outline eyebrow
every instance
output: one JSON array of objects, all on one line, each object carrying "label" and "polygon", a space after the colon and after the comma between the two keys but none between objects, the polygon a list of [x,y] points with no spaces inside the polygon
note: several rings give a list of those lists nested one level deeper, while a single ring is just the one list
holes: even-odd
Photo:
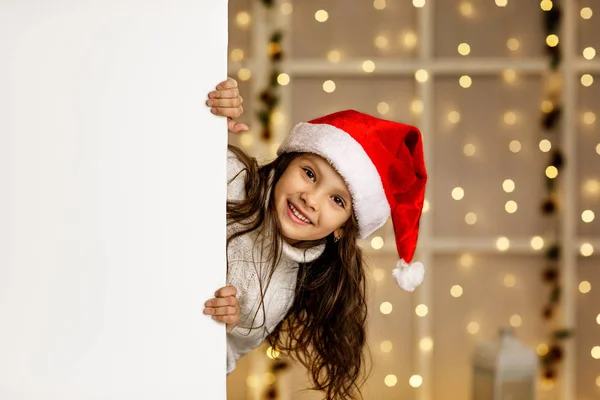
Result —
[{"label": "eyebrow", "polygon": [[[352,198],[350,194],[345,188],[341,187],[337,187],[336,186],[335,191],[339,193],[347,200],[352,200]],[[307,161],[314,166],[318,173],[321,174],[321,170],[317,162],[313,161],[311,158],[307,157]],[[332,166],[333,169],[338,173],[336,169]]]}]

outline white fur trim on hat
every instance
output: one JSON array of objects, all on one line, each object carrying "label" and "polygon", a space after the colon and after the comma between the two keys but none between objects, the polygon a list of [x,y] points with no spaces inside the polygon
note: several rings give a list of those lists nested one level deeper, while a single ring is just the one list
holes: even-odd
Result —
[{"label": "white fur trim on hat", "polygon": [[365,238],[382,226],[390,216],[390,209],[379,173],[368,155],[359,143],[347,133],[340,129],[331,125],[303,122],[296,125],[278,149],[278,154],[289,152],[307,152],[319,155],[326,159],[345,180],[351,193],[354,209],[359,226],[359,238]]},{"label": "white fur trim on hat", "polygon": [[411,292],[415,290],[423,282],[425,273],[424,266],[421,262],[414,262],[410,264],[406,263],[403,259],[400,259],[392,273],[400,287],[405,290]]}]

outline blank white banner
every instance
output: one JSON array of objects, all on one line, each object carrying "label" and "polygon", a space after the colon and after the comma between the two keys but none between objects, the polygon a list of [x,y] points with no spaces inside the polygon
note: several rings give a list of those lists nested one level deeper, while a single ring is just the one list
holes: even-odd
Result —
[{"label": "blank white banner", "polygon": [[204,104],[207,93],[226,77],[227,29],[227,0],[0,0],[0,400],[170,399],[225,399],[226,380],[225,327],[202,314],[203,305],[225,281],[226,120],[212,115]]}]

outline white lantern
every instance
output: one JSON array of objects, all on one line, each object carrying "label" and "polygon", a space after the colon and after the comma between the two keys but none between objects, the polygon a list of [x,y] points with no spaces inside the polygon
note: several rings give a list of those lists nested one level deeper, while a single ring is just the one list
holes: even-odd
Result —
[{"label": "white lantern", "polygon": [[485,342],[478,345],[473,356],[473,368],[474,372],[472,400],[535,400],[537,375],[538,371],[538,360],[534,351],[516,339],[511,329],[502,329],[497,340]]}]

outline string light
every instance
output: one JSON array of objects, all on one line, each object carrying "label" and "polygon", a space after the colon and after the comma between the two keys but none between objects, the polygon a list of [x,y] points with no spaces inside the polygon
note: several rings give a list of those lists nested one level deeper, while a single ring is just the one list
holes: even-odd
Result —
[{"label": "string light", "polygon": [[516,212],[518,208],[518,206],[516,202],[512,200],[505,202],[505,208],[506,212],[511,214]]},{"label": "string light", "polygon": [[600,359],[600,346],[594,346],[591,351],[591,356],[595,359]]},{"label": "string light", "polygon": [[379,102],[377,106],[377,110],[379,114],[384,115],[386,115],[390,110],[388,103],[384,102]]},{"label": "string light", "polygon": [[558,169],[554,166],[548,166],[545,171],[546,176],[551,179],[553,179],[557,177],[558,175]]},{"label": "string light", "polygon": [[583,116],[583,122],[588,125],[591,125],[595,123],[596,117],[594,112],[588,111],[589,112],[585,112]]},{"label": "string light", "polygon": [[419,375],[414,375],[410,377],[409,381],[409,385],[414,388],[420,387],[422,385],[423,381],[422,377]]},{"label": "string light", "polygon": [[290,80],[290,78],[288,74],[284,73],[280,73],[277,78],[277,82],[281,85],[284,86],[289,84]]},{"label": "string light", "polygon": [[548,353],[549,349],[546,343],[540,343],[536,348],[536,353],[540,356],[544,356]]},{"label": "string light", "polygon": [[467,1],[463,1],[459,6],[459,10],[462,16],[467,17],[472,17],[474,13],[474,9],[472,3]]},{"label": "string light", "polygon": [[461,87],[465,88],[469,88],[472,84],[472,80],[470,76],[464,75],[459,78],[459,83]]},{"label": "string light", "polygon": [[283,113],[279,111],[274,111],[272,115],[272,119],[273,123],[279,125],[283,123],[285,119],[285,117]]},{"label": "string light", "polygon": [[516,282],[516,277],[512,274],[506,274],[503,280],[504,287],[511,288],[515,286]]},{"label": "string light", "polygon": [[518,39],[514,38],[510,38],[507,42],[507,46],[510,51],[517,51],[519,48],[520,47],[520,43]]},{"label": "string light", "polygon": [[534,236],[531,240],[530,243],[531,247],[535,250],[541,250],[544,246],[544,241],[542,237],[538,236]]},{"label": "string light", "polygon": [[376,250],[377,250],[381,249],[384,245],[384,239],[378,235],[371,240],[371,247]]},{"label": "string light", "polygon": [[600,194],[600,181],[593,179],[589,179],[584,183],[583,188],[583,190],[589,195],[596,195]]},{"label": "string light", "polygon": [[474,225],[477,221],[477,217],[475,213],[474,212],[470,212],[466,214],[465,218],[465,222],[469,225]]},{"label": "string light", "polygon": [[466,56],[470,54],[471,50],[470,45],[466,43],[462,43],[458,45],[457,49],[459,54],[463,56]]},{"label": "string light", "polygon": [[519,141],[515,140],[514,140],[509,143],[509,147],[510,151],[514,153],[518,153],[521,149],[521,144]]},{"label": "string light", "polygon": [[467,144],[463,147],[463,151],[466,156],[472,156],[476,153],[476,149],[474,145],[472,144]]},{"label": "string light", "polygon": [[587,223],[591,223],[595,218],[595,215],[593,211],[591,210],[585,210],[584,212],[583,210],[581,217],[583,222]]},{"label": "string light", "polygon": [[516,123],[516,120],[517,118],[515,113],[511,111],[507,111],[504,115],[504,122],[508,125],[512,125]]},{"label": "string light", "polygon": [[393,345],[391,341],[385,340],[380,343],[380,350],[385,353],[389,353],[392,351],[393,347]]},{"label": "string light", "polygon": [[247,68],[242,68],[239,70],[237,75],[240,81],[246,81],[250,79],[251,77],[251,71]]},{"label": "string light", "polygon": [[585,74],[581,76],[581,83],[584,87],[588,87],[592,85],[594,80],[591,74]]},{"label": "string light", "polygon": [[362,63],[362,68],[365,72],[370,73],[372,73],[375,69],[375,63],[371,60],[367,60]]},{"label": "string light", "polygon": [[522,322],[522,318],[518,315],[516,314],[512,316],[511,315],[509,322],[512,327],[517,327],[521,326]]},{"label": "string light", "polygon": [[323,83],[323,90],[327,93],[331,93],[335,91],[336,87],[335,83],[331,80],[328,80]]},{"label": "string light", "polygon": [[541,383],[541,386],[543,390],[548,391],[552,390],[554,387],[554,383],[552,379],[543,379]]},{"label": "string light", "polygon": [[419,8],[421,8],[425,6],[425,0],[413,0],[412,2],[414,7]]},{"label": "string light", "polygon": [[593,14],[592,9],[588,7],[585,7],[581,9],[580,14],[581,18],[587,20],[591,18]]},{"label": "string light", "polygon": [[293,12],[293,8],[292,4],[288,3],[284,3],[280,5],[280,10],[283,15],[289,15]]},{"label": "string light", "polygon": [[599,142],[596,146],[596,152],[599,156],[600,154],[600,144]]},{"label": "string light", "polygon": [[495,4],[499,7],[506,7],[507,5],[507,0],[495,0]]},{"label": "string light", "polygon": [[543,100],[541,103],[540,108],[542,112],[547,113],[551,112],[554,108],[554,104],[549,100]]},{"label": "string light", "polygon": [[375,268],[373,272],[373,277],[375,281],[382,281],[385,277],[385,272],[383,269],[379,268]]},{"label": "string light", "polygon": [[480,329],[480,328],[479,324],[476,322],[470,322],[467,326],[467,332],[473,335],[478,333]]},{"label": "string light", "polygon": [[424,200],[423,209],[423,213],[424,213],[428,212],[430,208],[430,204],[428,200],[426,199]]},{"label": "string light", "polygon": [[374,43],[375,46],[380,49],[383,49],[387,47],[389,42],[387,37],[383,36],[384,35],[380,35],[375,38]]},{"label": "string light", "polygon": [[420,350],[424,352],[428,352],[432,350],[433,348],[433,340],[429,337],[423,337],[419,342],[419,346]]},{"label": "string light", "polygon": [[264,384],[267,386],[272,385],[275,381],[275,376],[274,374],[270,372],[266,372],[264,375]]},{"label": "string light", "polygon": [[599,326],[600,324],[600,313],[599,313],[596,318],[596,321]]},{"label": "string light", "polygon": [[591,289],[591,284],[587,281],[581,281],[578,288],[580,292],[580,293],[585,294],[589,293]]},{"label": "string light", "polygon": [[559,43],[559,39],[557,35],[555,34],[551,34],[546,37],[546,44],[550,47],[556,47]]},{"label": "string light", "polygon": [[552,1],[550,0],[542,0],[540,4],[541,9],[544,11],[549,11],[552,9],[553,5]]},{"label": "string light", "polygon": [[411,49],[415,48],[418,40],[416,35],[415,33],[411,31],[406,31],[408,32],[404,32],[401,36],[401,40],[403,44],[407,49]]},{"label": "string light", "polygon": [[456,187],[452,190],[451,195],[454,200],[460,200],[464,198],[464,189],[461,187]]},{"label": "string light", "polygon": [[391,387],[395,386],[397,383],[397,377],[391,373],[384,378],[384,384],[385,382],[386,386]]},{"label": "string light", "polygon": [[244,28],[250,25],[251,19],[251,15],[246,11],[242,11],[237,13],[236,18],[236,23],[239,27],[243,27]]},{"label": "string light", "polygon": [[328,12],[324,10],[318,10],[315,14],[315,20],[322,23],[322,22],[326,22],[328,20],[329,16]]},{"label": "string light", "polygon": [[583,57],[587,60],[592,60],[596,55],[596,50],[592,47],[588,47],[584,49],[582,53]]},{"label": "string light", "polygon": [[386,0],[374,0],[373,4],[374,8],[378,10],[382,10],[386,8]]},{"label": "string light", "polygon": [[415,72],[415,78],[418,82],[423,83],[427,81],[428,79],[428,73],[427,71],[423,69],[420,69]]},{"label": "string light", "polygon": [[382,302],[380,306],[380,312],[385,315],[389,314],[392,312],[393,308],[392,304],[389,302]]},{"label": "string light", "polygon": [[514,84],[515,83],[517,78],[517,74],[515,70],[511,69],[508,69],[503,71],[503,79],[506,83],[510,84]]},{"label": "string light", "polygon": [[496,246],[499,251],[506,251],[508,250],[510,246],[510,242],[508,238],[504,237],[499,237],[496,242]]},{"label": "string light", "polygon": [[411,111],[415,114],[420,114],[423,112],[424,108],[424,103],[420,100],[416,99],[411,102]]},{"label": "string light", "polygon": [[463,288],[459,285],[453,285],[450,291],[451,295],[451,296],[457,298],[462,296],[463,292]]},{"label": "string light", "polygon": [[241,146],[247,148],[251,147],[254,141],[253,135],[249,132],[244,132],[240,137],[240,142]]},{"label": "string light", "polygon": [[592,244],[588,243],[583,243],[580,247],[580,254],[585,257],[588,257],[592,255],[594,251]]},{"label": "string light", "polygon": [[428,313],[428,308],[427,306],[423,304],[418,304],[420,305],[416,306],[415,311],[416,315],[420,317],[425,317]]},{"label": "string light", "polygon": [[546,139],[540,140],[539,147],[542,152],[548,152],[550,151],[552,146],[550,141]]},{"label": "string light", "polygon": [[514,181],[510,179],[507,179],[503,181],[502,186],[503,190],[507,193],[512,193],[515,189],[515,185]]},{"label": "string light", "polygon": [[248,387],[255,389],[259,387],[260,385],[260,380],[257,375],[253,374],[252,375],[248,375],[248,376],[246,379],[246,383]]},{"label": "string light", "polygon": [[328,60],[332,63],[337,63],[340,61],[341,57],[341,55],[339,51],[337,50],[332,50],[330,51],[329,51],[327,56]]},{"label": "string light", "polygon": [[460,113],[456,111],[451,111],[448,115],[448,121],[453,124],[458,124],[456,123],[460,122]]},{"label": "string light", "polygon": [[242,49],[236,48],[232,50],[230,54],[230,57],[232,61],[237,62],[241,61],[244,57],[244,53]]},{"label": "string light", "polygon": [[462,254],[459,259],[459,262],[462,267],[468,268],[472,266],[474,262],[474,259],[472,255],[467,253],[463,254]]}]

